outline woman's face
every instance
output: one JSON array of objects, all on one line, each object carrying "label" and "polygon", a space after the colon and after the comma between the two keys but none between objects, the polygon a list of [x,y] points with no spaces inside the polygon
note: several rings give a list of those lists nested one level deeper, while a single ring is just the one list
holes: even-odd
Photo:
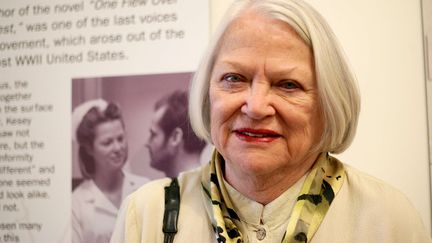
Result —
[{"label": "woman's face", "polygon": [[313,55],[310,49],[288,24],[261,16],[253,12],[244,14],[232,23],[224,37],[215,62],[211,77],[210,86],[211,135],[214,145],[226,160],[226,172],[236,176],[249,174],[270,176],[276,173],[282,173],[304,166],[310,166],[318,155],[309,153],[318,142],[322,134],[323,124],[319,102],[318,92],[314,72]]},{"label": "woman's face", "polygon": [[95,161],[96,172],[103,170],[117,171],[121,169],[125,163],[127,156],[127,144],[124,127],[119,119],[101,123],[95,127],[95,138],[94,140],[92,154]]}]

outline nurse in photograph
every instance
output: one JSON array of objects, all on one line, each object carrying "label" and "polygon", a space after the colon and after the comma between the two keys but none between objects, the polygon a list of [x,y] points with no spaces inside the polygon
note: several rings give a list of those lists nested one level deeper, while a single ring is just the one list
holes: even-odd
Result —
[{"label": "nurse in photograph", "polygon": [[73,243],[108,243],[111,236],[120,204],[123,199],[134,190],[149,181],[148,179],[127,173],[122,169],[128,158],[128,147],[124,122],[119,107],[115,104],[100,100],[92,100],[86,102],[74,109],[73,116],[74,139],[79,145],[78,152],[80,169],[84,179],[73,192],[72,199],[72,211]]}]

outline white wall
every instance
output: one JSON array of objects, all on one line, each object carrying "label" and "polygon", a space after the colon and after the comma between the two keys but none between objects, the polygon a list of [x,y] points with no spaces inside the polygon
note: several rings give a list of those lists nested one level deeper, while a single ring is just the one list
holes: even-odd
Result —
[{"label": "white wall", "polygon": [[[362,96],[362,108],[357,135],[353,145],[344,153],[337,156],[345,162],[354,166],[389,183],[404,192],[419,211],[422,216],[426,226],[430,231],[431,225],[431,210],[429,176],[425,85],[422,40],[421,9],[420,1],[396,0],[308,0],[328,21],[339,38],[357,76]],[[231,0],[212,0],[212,26],[215,27]]]}]

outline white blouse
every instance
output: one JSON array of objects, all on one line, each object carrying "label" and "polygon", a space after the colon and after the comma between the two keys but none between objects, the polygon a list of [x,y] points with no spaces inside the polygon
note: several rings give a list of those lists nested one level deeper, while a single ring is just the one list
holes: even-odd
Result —
[{"label": "white blouse", "polygon": [[[93,180],[85,180],[75,189],[72,195],[72,243],[108,243],[114,228],[117,215],[118,209],[100,190],[96,185]],[[149,181],[147,178],[133,175],[128,173],[123,173],[125,174],[122,192],[122,200],[133,191]]]}]

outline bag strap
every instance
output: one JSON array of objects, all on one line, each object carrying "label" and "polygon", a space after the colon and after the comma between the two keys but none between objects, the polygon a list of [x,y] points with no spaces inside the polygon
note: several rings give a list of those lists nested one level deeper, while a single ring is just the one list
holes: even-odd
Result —
[{"label": "bag strap", "polygon": [[180,196],[178,180],[177,178],[173,178],[170,185],[164,188],[165,192],[165,206],[163,222],[164,243],[173,243],[174,237],[178,230],[177,225],[179,212],[180,202]]}]

